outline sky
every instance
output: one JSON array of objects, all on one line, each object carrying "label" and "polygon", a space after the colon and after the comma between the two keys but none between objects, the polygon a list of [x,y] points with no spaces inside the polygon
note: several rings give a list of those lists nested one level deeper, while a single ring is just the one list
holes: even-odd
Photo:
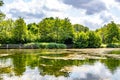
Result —
[{"label": "sky", "polygon": [[58,17],[62,19],[66,18],[67,17],[69,18],[72,24],[81,24],[88,27],[92,30],[94,30],[101,27],[106,24],[112,21],[114,21],[116,23],[120,23],[120,0],[3,0],[5,4],[1,7],[2,12],[6,14],[6,18],[11,18],[15,20],[16,19],[19,17],[23,17],[25,19],[26,23],[30,23],[34,22],[38,23],[39,22],[44,18],[49,17]]}]

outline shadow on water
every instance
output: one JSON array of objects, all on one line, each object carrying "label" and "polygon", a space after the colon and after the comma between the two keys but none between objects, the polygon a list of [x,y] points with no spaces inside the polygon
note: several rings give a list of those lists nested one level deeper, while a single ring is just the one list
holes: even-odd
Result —
[{"label": "shadow on water", "polygon": [[56,59],[42,58],[39,56],[61,57],[66,57],[71,54],[73,54],[73,52],[71,53],[64,51],[60,53],[60,51],[58,50],[56,51],[52,50],[48,51],[50,50],[13,50],[9,51],[3,51],[0,54],[7,53],[8,55],[0,57],[0,80],[3,78],[3,80],[11,80],[9,79],[16,80],[20,79],[24,80],[28,79],[33,80],[45,80],[49,78],[49,79],[56,80],[56,79],[63,80],[96,80],[103,79],[114,80],[119,80],[118,78],[120,75],[120,60],[110,58],[106,59],[94,59],[76,60]]}]

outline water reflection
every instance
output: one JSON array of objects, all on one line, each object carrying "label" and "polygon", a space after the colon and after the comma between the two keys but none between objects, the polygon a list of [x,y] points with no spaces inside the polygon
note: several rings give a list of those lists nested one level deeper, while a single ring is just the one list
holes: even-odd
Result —
[{"label": "water reflection", "polygon": [[72,71],[70,72],[68,77],[61,76],[57,77],[56,77],[53,75],[46,75],[42,76],[40,72],[42,71],[39,71],[38,67],[36,67],[33,69],[31,69],[31,68],[27,66],[25,72],[24,71],[23,75],[19,76],[14,76],[16,75],[10,76],[9,76],[5,74],[3,76],[3,80],[119,80],[120,72],[120,68],[119,68],[112,74],[108,68],[101,63],[100,62],[96,62],[94,65],[90,65],[74,66],[72,67]]},{"label": "water reflection", "polygon": [[[15,51],[11,53],[13,54],[11,55],[9,55],[0,57],[0,80],[2,79],[5,80],[119,80],[120,72],[120,60],[114,59],[109,58],[105,60],[96,60],[92,59],[80,60],[62,60],[56,59],[58,60],[52,59],[45,59],[40,57],[42,54],[42,56],[48,56],[48,54],[46,55],[46,54],[44,55],[44,51],[40,52],[41,53],[35,52]],[[59,56],[63,56],[65,55],[59,54]],[[56,53],[54,56],[58,56]],[[68,53],[67,54],[68,56]],[[50,57],[50,54],[49,55]]]}]

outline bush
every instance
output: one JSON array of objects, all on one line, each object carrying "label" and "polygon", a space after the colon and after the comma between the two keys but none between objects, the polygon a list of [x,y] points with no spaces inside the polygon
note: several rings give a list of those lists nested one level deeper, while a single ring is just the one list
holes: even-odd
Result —
[{"label": "bush", "polygon": [[89,38],[88,39],[88,48],[99,48],[100,47],[102,42],[100,36],[94,32],[92,31],[91,31],[87,33]]},{"label": "bush", "polygon": [[65,49],[66,47],[66,45],[65,44],[53,43],[26,43],[28,44],[24,44],[24,48],[34,48],[47,49]]},{"label": "bush", "polygon": [[107,43],[107,48],[120,48],[120,43],[109,43],[108,45]]},{"label": "bush", "polygon": [[78,37],[77,38],[74,43],[74,47],[77,48],[99,48],[100,47],[102,42],[101,43],[101,39],[99,35],[92,31],[90,31],[86,33],[83,32],[79,33]]},{"label": "bush", "polygon": [[36,49],[40,47],[34,43],[26,43],[28,44],[24,44],[23,48],[29,49],[33,48]]},{"label": "bush", "polygon": [[101,44],[100,48],[106,48],[107,44]]},{"label": "bush", "polygon": [[88,36],[85,34],[87,33],[81,32],[78,36],[75,42],[74,43],[74,47],[77,48],[86,48],[88,45]]},{"label": "bush", "polygon": [[110,54],[120,54],[120,50],[114,50],[110,52],[108,53]]}]

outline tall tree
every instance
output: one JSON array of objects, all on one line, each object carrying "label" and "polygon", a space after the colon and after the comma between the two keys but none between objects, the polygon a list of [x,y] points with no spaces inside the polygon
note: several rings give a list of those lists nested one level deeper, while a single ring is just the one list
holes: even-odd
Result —
[{"label": "tall tree", "polygon": [[8,19],[6,20],[2,20],[0,23],[0,43],[10,43],[11,41],[12,35],[13,25],[14,21],[12,19]]},{"label": "tall tree", "polygon": [[75,32],[80,32],[84,31],[85,32],[89,31],[89,28],[79,24],[75,24],[73,25]]},{"label": "tall tree", "polygon": [[112,22],[107,25],[107,29],[106,42],[108,43],[112,43],[119,42],[120,38],[120,31],[118,26],[112,21]]},{"label": "tall tree", "polygon": [[22,43],[26,42],[27,31],[27,27],[25,22],[23,18],[22,19],[21,17],[17,19],[14,24],[13,37],[15,43]]},{"label": "tall tree", "polygon": [[59,33],[60,23],[60,19],[57,17],[56,17],[54,25],[54,30],[56,35],[54,36],[56,37],[55,42],[58,42],[59,38]]},{"label": "tall tree", "polygon": [[49,18],[47,18],[43,19],[39,24],[38,22],[39,33],[41,38],[40,41],[49,42],[53,42],[55,40],[52,40],[57,38],[54,36],[55,32],[54,29],[54,25],[55,19],[51,17]]},{"label": "tall tree", "polygon": [[29,42],[35,41],[39,41],[40,37],[38,25],[35,23],[31,23],[27,25],[28,32],[27,39]]},{"label": "tall tree", "polygon": [[[5,14],[1,12],[1,9],[0,11],[0,22],[5,16]],[[0,7],[3,6],[4,2],[3,4],[3,0],[0,0]]]},{"label": "tall tree", "polygon": [[73,43],[73,35],[74,37],[73,32],[74,30],[70,21],[68,18],[65,18],[63,21],[62,28],[60,28],[64,31],[61,32],[62,36],[61,34],[62,39],[65,44],[69,44]]}]

